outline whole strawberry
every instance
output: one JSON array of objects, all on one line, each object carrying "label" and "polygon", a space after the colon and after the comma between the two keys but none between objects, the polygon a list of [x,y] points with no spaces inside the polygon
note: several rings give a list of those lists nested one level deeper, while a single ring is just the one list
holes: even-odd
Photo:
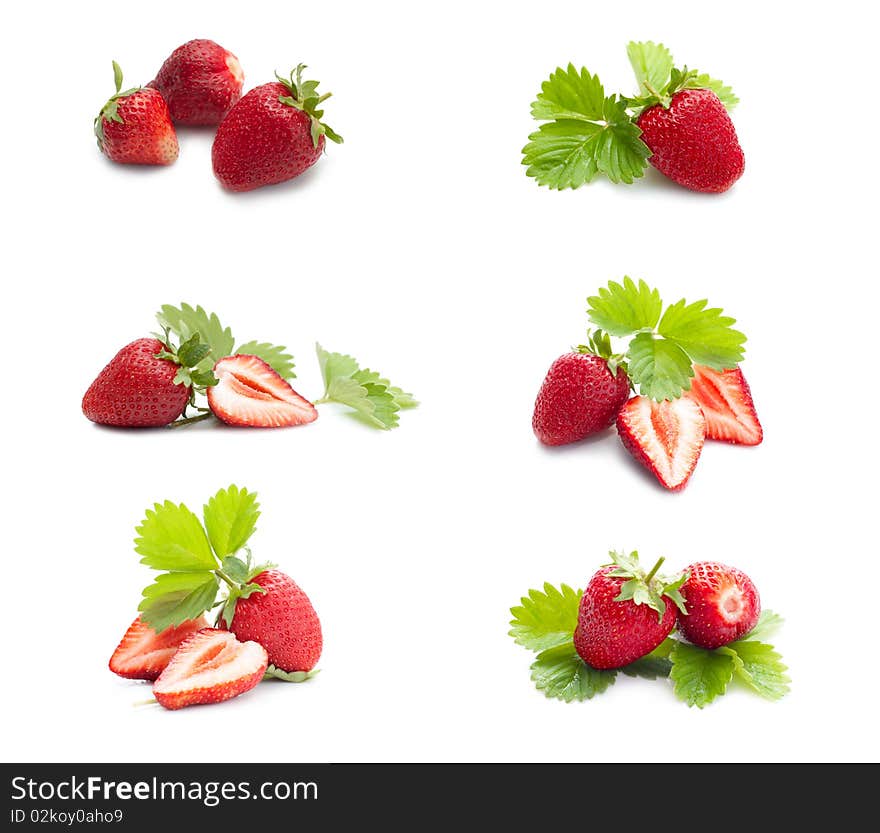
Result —
[{"label": "whole strawberry", "polygon": [[664,559],[660,558],[648,575],[640,567],[637,551],[630,554],[611,552],[612,564],[603,567],[592,577],[581,599],[574,639],[575,650],[587,664],[598,669],[614,669],[628,665],[657,648],[671,632],[676,622],[677,610],[685,610],[679,588],[685,580],[684,574],[672,580],[658,576],[657,572]]},{"label": "whole strawberry", "polygon": [[233,106],[217,131],[212,150],[212,162],[215,175],[226,188],[233,191],[247,191],[292,179],[316,163],[324,150],[325,137],[340,144],[343,139],[322,121],[323,110],[318,108],[331,94],[317,95],[318,81],[302,81],[303,64],[299,64],[288,80],[276,75],[278,80],[252,89]]},{"label": "whole strawberry", "polygon": [[681,587],[681,594],[684,599],[686,615],[679,617],[678,628],[691,643],[707,649],[715,649],[738,639],[753,629],[757,623],[761,610],[760,598],[754,583],[742,570],[716,562],[704,561],[691,564],[687,570],[689,576]]},{"label": "whole strawberry", "polygon": [[162,65],[155,79],[147,86],[159,90],[168,105],[173,121],[179,124],[195,126],[218,125],[241,96],[244,74],[237,57],[212,40],[204,39],[193,39],[175,49]]},{"label": "whole strawberry", "polygon": [[641,138],[651,150],[650,164],[666,176],[681,185],[695,191],[714,193],[726,191],[742,176],[745,161],[734,126],[726,109],[716,94],[710,89],[685,89],[673,94],[668,106],[661,103],[649,107],[641,113],[636,122],[642,133]]},{"label": "whole strawberry", "polygon": [[284,672],[307,672],[313,670],[321,655],[323,643],[320,621],[308,597],[290,577],[274,568],[260,573],[249,581],[264,588],[264,593],[255,592],[244,598],[239,598],[235,601],[231,624],[227,625],[226,616],[229,610],[224,608],[224,620],[220,623],[243,641],[252,640],[264,646],[268,653],[269,663]]},{"label": "whole strawberry", "polygon": [[193,384],[215,379],[211,373],[206,374],[193,368],[206,357],[209,350],[196,335],[176,349],[156,338],[140,338],[123,347],[103,369],[89,387],[82,400],[82,410],[86,417],[94,422],[106,425],[125,427],[156,427],[170,424],[180,417],[191,400]]},{"label": "whole strawberry", "polygon": [[114,162],[132,164],[170,165],[177,159],[179,152],[177,137],[168,107],[160,92],[150,88],[132,88],[121,92],[123,73],[115,60],[113,66],[116,92],[106,103],[95,120],[94,127],[99,149]]},{"label": "whole strawberry", "polygon": [[542,384],[537,397],[532,422],[534,433],[543,444],[554,446],[575,442],[603,430],[613,423],[629,395],[629,379],[623,367],[617,366],[612,370],[607,359],[593,353],[571,352],[560,357],[553,362]]}]

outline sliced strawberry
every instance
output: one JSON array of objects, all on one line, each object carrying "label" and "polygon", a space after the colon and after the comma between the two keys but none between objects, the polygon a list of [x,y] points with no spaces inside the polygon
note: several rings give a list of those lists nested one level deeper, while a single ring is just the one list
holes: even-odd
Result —
[{"label": "sliced strawberry", "polygon": [[249,355],[237,355],[222,359],[215,365],[214,372],[219,380],[218,384],[208,388],[207,396],[210,408],[219,419],[231,425],[259,427],[282,427],[309,423],[317,419],[318,413],[313,404],[299,395],[273,368],[260,358]]},{"label": "sliced strawberry", "polygon": [[109,661],[109,667],[115,674],[129,679],[156,680],[168,664],[182,642],[195,633],[209,624],[203,616],[195,620],[189,620],[177,626],[170,627],[158,633],[138,617],[129,627]]},{"label": "sliced strawberry", "polygon": [[623,444],[635,458],[649,469],[668,490],[680,490],[685,486],[698,460],[705,440],[706,422],[700,407],[692,400],[685,397],[657,402],[643,396],[635,396],[624,405],[617,417],[617,429]]},{"label": "sliced strawberry", "polygon": [[719,372],[705,366],[695,365],[691,388],[685,395],[700,405],[706,420],[706,438],[737,444],[758,445],[763,441],[763,431],[755,410],[749,387],[740,369],[736,368]]},{"label": "sliced strawberry", "polygon": [[186,706],[221,702],[237,696],[251,689],[260,682],[268,666],[268,657],[265,649],[256,642],[239,642],[231,632],[209,628],[205,628],[190,636],[180,647],[153,686],[153,693],[159,703],[167,709],[178,709]]}]

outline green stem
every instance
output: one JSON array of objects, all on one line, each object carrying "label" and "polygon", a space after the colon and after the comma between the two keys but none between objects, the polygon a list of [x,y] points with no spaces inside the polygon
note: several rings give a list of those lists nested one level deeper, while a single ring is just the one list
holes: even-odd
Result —
[{"label": "green stem", "polygon": [[662,564],[665,560],[665,556],[661,556],[645,579],[645,584],[650,584],[650,582],[655,575]]},{"label": "green stem", "polygon": [[174,428],[194,423],[210,418],[212,414],[209,410],[208,412],[202,413],[196,416],[176,420],[167,427]]},{"label": "green stem", "polygon": [[314,405],[326,403],[333,401],[327,396],[322,397],[322,398],[315,400]]},{"label": "green stem", "polygon": [[229,577],[224,573],[222,569],[217,568],[214,572],[229,585],[232,589],[238,590],[238,585]]}]

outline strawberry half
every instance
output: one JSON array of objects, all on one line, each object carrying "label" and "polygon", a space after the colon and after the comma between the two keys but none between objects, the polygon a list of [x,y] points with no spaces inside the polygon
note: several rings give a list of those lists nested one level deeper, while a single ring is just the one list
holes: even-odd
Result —
[{"label": "strawberry half", "polygon": [[172,626],[158,633],[138,617],[129,627],[109,661],[109,668],[114,673],[127,679],[156,680],[168,664],[182,642],[201,629],[208,626],[207,620],[202,616],[194,620],[188,620],[177,626]]},{"label": "strawberry half", "polygon": [[656,476],[663,486],[674,491],[684,488],[695,467],[703,446],[706,434],[706,421],[700,408],[694,401],[685,397],[658,402],[643,396],[634,396],[624,406],[617,416],[617,429],[621,440],[629,452]]},{"label": "strawberry half", "polygon": [[684,394],[699,405],[706,419],[706,438],[737,444],[754,446],[762,443],[763,431],[756,412],[749,387],[739,367],[719,372],[705,366],[693,365],[694,375],[690,390]]},{"label": "strawberry half", "polygon": [[268,666],[268,659],[265,649],[256,642],[240,642],[228,631],[204,628],[183,642],[153,686],[153,693],[157,701],[167,709],[178,709],[186,706],[221,702],[235,697],[255,687],[261,680]]},{"label": "strawberry half", "polygon": [[318,413],[313,404],[299,395],[273,368],[260,358],[249,355],[237,355],[219,360],[213,369],[219,383],[208,388],[207,395],[210,408],[218,418],[230,425],[258,427],[283,427],[309,423],[317,419]]},{"label": "strawberry half", "polygon": [[685,602],[686,615],[680,616],[678,626],[680,631],[691,643],[707,649],[715,649],[738,639],[753,629],[758,621],[761,609],[760,598],[754,583],[742,570],[716,562],[695,562],[688,567],[688,577],[680,589]]}]

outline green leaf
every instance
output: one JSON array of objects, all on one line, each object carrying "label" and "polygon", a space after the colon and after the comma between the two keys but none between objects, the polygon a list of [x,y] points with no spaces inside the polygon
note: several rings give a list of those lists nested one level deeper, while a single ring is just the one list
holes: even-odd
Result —
[{"label": "green leaf", "polygon": [[248,567],[246,563],[235,556],[229,555],[223,559],[220,568],[225,575],[235,582],[241,584],[246,582],[248,578]]},{"label": "green leaf", "polygon": [[659,323],[658,331],[664,338],[674,342],[696,363],[706,365],[718,371],[735,367],[743,358],[746,335],[732,328],[735,318],[723,315],[723,310],[716,308],[706,308],[708,301],[702,300],[689,304],[683,299],[668,307]]},{"label": "green leaf", "polygon": [[172,626],[197,617],[212,607],[218,590],[218,580],[214,574],[209,572],[176,572],[159,574],[154,582],[143,590],[143,599],[138,608],[144,621],[158,632]]},{"label": "green leaf", "polygon": [[287,352],[287,348],[283,346],[278,346],[263,342],[249,341],[235,348],[235,352],[239,354],[256,356],[271,366],[282,378],[289,379],[295,377],[293,356]]},{"label": "green leaf", "polygon": [[232,485],[226,489],[222,489],[208,501],[203,510],[205,525],[211,545],[219,558],[234,554],[243,547],[254,531],[257,520],[260,514],[256,493]]},{"label": "green leaf", "polygon": [[669,81],[674,64],[672,55],[663,44],[656,44],[650,40],[646,42],[630,42],[627,47],[627,54],[631,65],[635,73],[640,91],[644,95],[654,92],[660,94]]},{"label": "green leaf", "polygon": [[595,325],[613,336],[625,336],[643,330],[653,330],[660,319],[662,308],[662,302],[658,291],[649,287],[641,278],[637,285],[628,275],[621,284],[611,280],[606,287],[600,288],[597,295],[588,298],[588,316]]},{"label": "green leaf", "polygon": [[330,352],[323,349],[320,344],[316,344],[316,350],[321,371],[325,386],[325,391],[328,390],[332,380],[338,377],[348,377],[359,370],[359,365],[353,357],[343,354]]},{"label": "green leaf", "polygon": [[120,66],[114,59],[112,63],[114,74],[114,80],[115,88],[117,95],[121,90],[122,86],[123,74]]},{"label": "green leaf", "polygon": [[513,637],[516,643],[536,652],[540,652],[552,647],[570,643],[577,624],[579,606],[583,591],[573,589],[563,583],[558,589],[549,583],[545,583],[542,590],[530,589],[519,605],[510,609],[513,618],[510,622],[511,628],[509,635]]},{"label": "green leaf", "polygon": [[751,640],[738,640],[725,647],[735,654],[738,660],[735,671],[738,677],[759,694],[768,699],[775,700],[779,699],[790,691],[790,678],[786,675],[787,667],[780,656],[771,645]]},{"label": "green leaf", "polygon": [[531,677],[538,689],[544,692],[545,696],[569,702],[573,700],[583,701],[603,692],[613,684],[616,676],[615,672],[595,669],[584,663],[575,650],[573,642],[565,643],[541,652],[531,666]]},{"label": "green leaf", "polygon": [[532,117],[538,121],[569,120],[597,121],[603,119],[605,99],[604,89],[598,77],[590,74],[585,67],[578,72],[570,62],[567,69],[557,68],[543,84],[541,90],[532,106]]},{"label": "green leaf", "polygon": [[712,78],[708,74],[695,72],[695,76],[691,78],[686,82],[685,87],[693,89],[710,89],[716,94],[728,111],[733,110],[740,101],[730,86],[725,85],[722,81]]},{"label": "green leaf", "polygon": [[740,641],[751,640],[759,640],[768,635],[778,628],[784,621],[783,617],[776,613],[770,610],[763,610],[760,615],[757,623],[754,628],[742,637]]},{"label": "green leaf", "polygon": [[215,314],[209,314],[200,306],[194,307],[182,302],[179,308],[164,304],[156,315],[160,326],[170,329],[181,341],[187,341],[195,334],[199,334],[201,341],[210,346],[211,355],[200,363],[199,370],[206,371],[212,369],[216,362],[232,353],[235,341],[229,328],[224,328]]},{"label": "green leaf", "polygon": [[724,693],[733,675],[736,663],[734,657],[722,651],[710,651],[678,641],[669,655],[672,665],[669,676],[673,680],[675,695],[690,706],[702,708]]},{"label": "green leaf", "polygon": [[267,669],[262,680],[280,680],[286,682],[297,683],[304,682],[314,677],[319,673],[319,669],[313,669],[309,671],[301,671],[287,672],[270,664]]},{"label": "green leaf", "polygon": [[678,398],[684,390],[689,389],[693,372],[691,360],[681,347],[674,342],[656,338],[652,333],[641,333],[630,341],[628,352],[628,368],[631,381],[639,390],[642,395],[657,400]]},{"label": "green leaf", "polygon": [[164,504],[155,504],[152,510],[147,510],[144,519],[136,529],[135,551],[142,556],[141,563],[158,570],[179,571],[200,571],[216,569],[217,564],[204,529],[198,518],[183,504],[176,505],[167,500]]}]

